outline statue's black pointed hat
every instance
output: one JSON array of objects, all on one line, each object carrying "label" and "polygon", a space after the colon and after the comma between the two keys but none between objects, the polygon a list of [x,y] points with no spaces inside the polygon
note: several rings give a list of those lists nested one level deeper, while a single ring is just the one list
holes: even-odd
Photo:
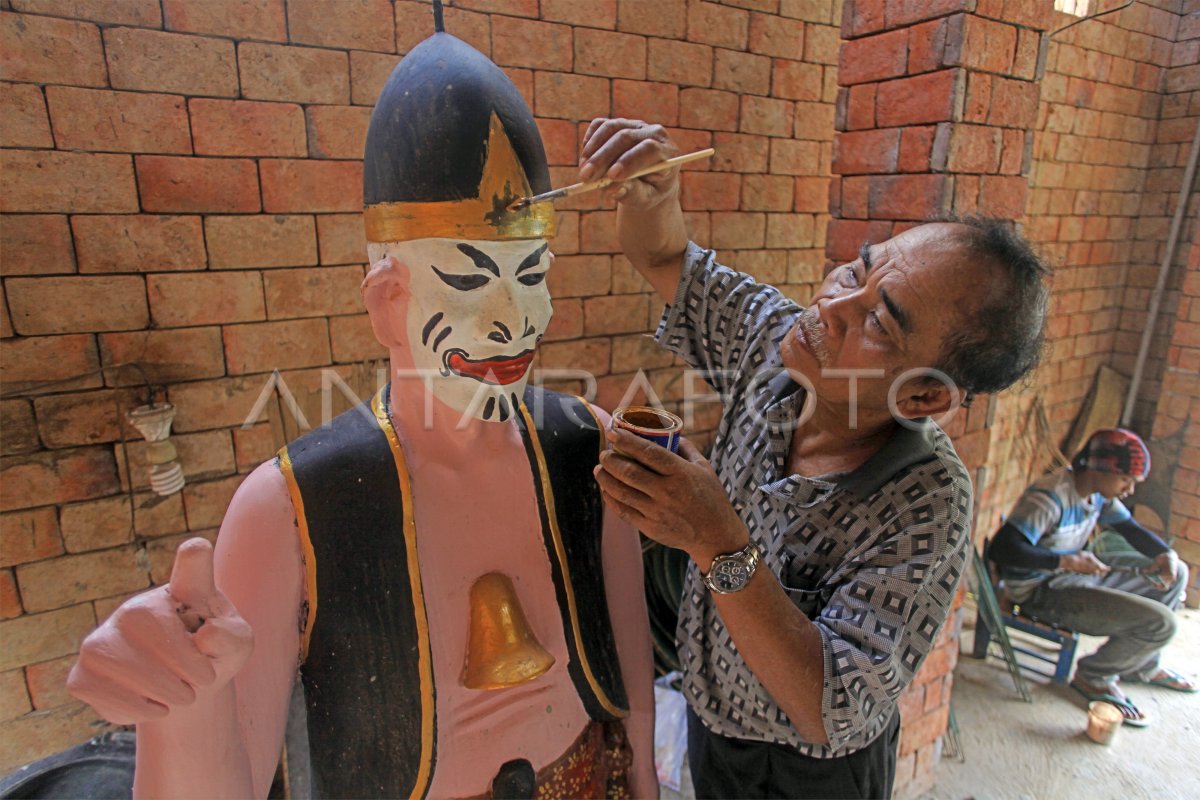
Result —
[{"label": "statue's black pointed hat", "polygon": [[551,189],[544,148],[530,109],[513,83],[491,60],[469,45],[442,30],[440,3],[435,2],[436,32],[409,52],[392,72],[378,100],[368,129],[364,159],[364,213],[368,242],[386,242],[438,237],[489,240],[551,238],[555,227],[554,211],[550,203],[539,203],[515,212],[508,209],[515,200]]}]

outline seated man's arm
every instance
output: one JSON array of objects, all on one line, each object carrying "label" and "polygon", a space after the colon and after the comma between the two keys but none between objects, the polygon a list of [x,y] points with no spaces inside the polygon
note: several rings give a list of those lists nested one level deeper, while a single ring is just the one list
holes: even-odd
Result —
[{"label": "seated man's arm", "polygon": [[1006,523],[997,534],[989,550],[989,557],[1002,567],[1051,572],[1058,569],[1084,574],[1103,574],[1110,568],[1089,551],[1057,552],[1031,543],[1028,534],[1010,523]]},{"label": "seated man's arm", "polygon": [[1115,498],[1105,503],[1099,520],[1100,524],[1118,532],[1133,547],[1142,554],[1150,558],[1154,558],[1171,551],[1170,546],[1157,535],[1137,522],[1128,509],[1120,500]]},{"label": "seated man's arm", "polygon": [[1060,555],[1049,549],[1032,544],[1022,532],[1011,524],[1005,523],[993,538],[989,551],[989,557],[999,565],[1011,568],[1034,570],[1053,571],[1059,567]]},{"label": "seated man's arm", "polygon": [[[1179,572],[1178,557],[1174,550],[1156,534],[1135,521],[1118,499],[1112,503],[1120,506],[1120,510],[1125,512],[1125,519],[1118,521],[1107,521],[1108,526],[1117,532],[1133,547],[1144,556],[1153,559],[1153,566],[1157,571],[1159,582],[1169,586],[1184,577]],[[1102,515],[1102,523],[1106,521]]]}]

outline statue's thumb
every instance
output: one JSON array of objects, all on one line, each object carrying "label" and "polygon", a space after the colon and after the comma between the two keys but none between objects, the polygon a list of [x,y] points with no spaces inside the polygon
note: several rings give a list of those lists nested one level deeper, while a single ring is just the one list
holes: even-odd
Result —
[{"label": "statue's thumb", "polygon": [[172,597],[184,606],[206,614],[212,599],[217,593],[214,581],[213,554],[213,546],[204,538],[192,538],[181,544],[177,551],[170,580],[169,591]]}]

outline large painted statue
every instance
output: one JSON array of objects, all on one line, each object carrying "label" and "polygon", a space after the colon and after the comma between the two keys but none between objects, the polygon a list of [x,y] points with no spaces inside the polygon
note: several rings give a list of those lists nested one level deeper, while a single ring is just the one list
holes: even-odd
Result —
[{"label": "large painted statue", "polygon": [[305,691],[313,784],[320,797],[608,797],[657,795],[652,756],[653,705],[651,652],[636,532],[603,511],[593,474],[608,417],[581,400],[526,386],[531,360],[552,314],[546,280],[555,215],[547,203],[510,212],[511,201],[550,188],[544,151],[530,111],[509,79],[483,55],[441,30],[399,63],[376,105],[366,145],[364,189],[371,270],[362,287],[375,335],[391,351],[391,383],[372,400],[299,439],[246,478],[227,511],[214,551],[201,539],[180,546],[170,583],[126,602],[85,643],[68,685],[113,723],[137,723],[136,795],[143,797],[264,797],[279,759],[292,687],[298,669]]}]

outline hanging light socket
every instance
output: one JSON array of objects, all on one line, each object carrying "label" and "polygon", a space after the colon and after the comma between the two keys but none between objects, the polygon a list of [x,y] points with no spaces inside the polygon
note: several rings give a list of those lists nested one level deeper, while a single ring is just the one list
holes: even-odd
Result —
[{"label": "hanging light socket", "polygon": [[176,448],[170,440],[171,426],[176,410],[173,404],[167,402],[140,406],[126,413],[129,423],[138,430],[149,444],[147,455],[151,487],[156,494],[166,496],[180,491],[185,483],[182,467],[178,462]]}]

